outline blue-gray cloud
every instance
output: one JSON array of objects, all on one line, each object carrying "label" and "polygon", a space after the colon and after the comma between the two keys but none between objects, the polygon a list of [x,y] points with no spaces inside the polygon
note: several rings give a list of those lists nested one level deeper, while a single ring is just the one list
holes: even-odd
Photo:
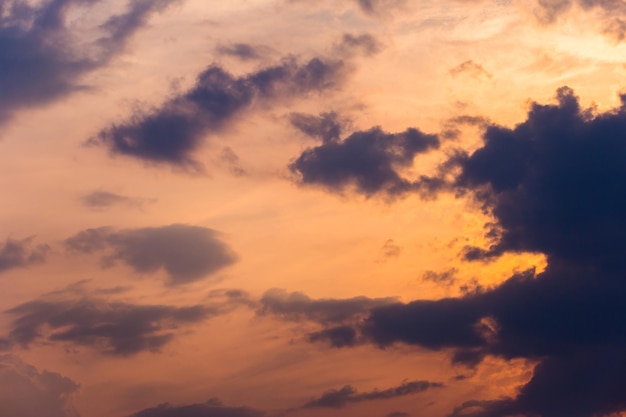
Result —
[{"label": "blue-gray cloud", "polygon": [[181,224],[176,224],[168,226],[136,229],[116,230],[108,228],[87,229],[64,241],[69,250],[85,253],[95,253],[104,252],[102,259],[103,266],[107,267],[118,262],[124,263],[137,272],[144,274],[155,273],[161,270],[166,271],[169,285],[181,285],[206,278],[236,262],[237,256],[220,238],[218,233],[211,229]]}]

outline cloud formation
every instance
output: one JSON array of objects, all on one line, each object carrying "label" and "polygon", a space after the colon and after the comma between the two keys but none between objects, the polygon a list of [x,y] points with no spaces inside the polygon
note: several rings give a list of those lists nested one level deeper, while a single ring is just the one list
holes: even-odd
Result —
[{"label": "cloud formation", "polygon": [[330,390],[323,393],[319,398],[315,398],[306,403],[302,408],[342,408],[351,403],[355,403],[393,398],[416,394],[426,391],[433,388],[441,388],[444,384],[425,381],[413,381],[406,382],[398,386],[382,390],[376,390],[369,392],[358,393],[352,386],[347,385],[338,390]]},{"label": "cloud formation", "polygon": [[28,238],[19,240],[8,238],[0,248],[0,274],[15,268],[21,268],[44,263],[50,248],[47,244],[32,245],[33,238]]},{"label": "cloud formation", "polygon": [[37,342],[58,343],[89,347],[107,355],[124,357],[144,352],[158,352],[175,338],[180,328],[187,327],[229,312],[244,303],[240,294],[232,293],[215,294],[207,303],[181,307],[165,305],[144,305],[110,300],[85,291],[65,291],[19,305],[5,312],[13,318],[9,334],[5,337],[8,343],[26,348]]},{"label": "cloud formation", "polygon": [[457,152],[446,164],[457,172],[450,185],[458,194],[474,198],[494,219],[485,226],[492,243],[488,248],[467,248],[466,259],[483,259],[497,257],[508,252],[544,253],[549,264],[543,272],[528,271],[516,274],[495,288],[471,292],[462,297],[397,303],[375,307],[364,321],[352,325],[356,338],[382,347],[401,343],[450,352],[452,363],[475,367],[488,355],[506,359],[523,358],[538,362],[531,379],[521,387],[516,397],[485,402],[472,401],[460,406],[452,415],[477,417],[528,416],[557,417],[561,416],[586,417],[615,413],[626,410],[623,393],[626,388],[626,280],[626,238],[622,232],[626,227],[626,99],[621,107],[603,113],[581,108],[578,99],[570,89],[562,88],[557,91],[557,104],[532,104],[525,122],[511,128],[490,124],[483,134],[483,145],[471,153]]},{"label": "cloud formation", "polygon": [[174,224],[169,226],[135,229],[117,230],[107,228],[87,229],[64,241],[69,250],[90,254],[91,253],[106,252],[102,259],[102,266],[108,267],[118,262],[122,262],[137,272],[143,274],[151,274],[163,270],[167,275],[167,284],[172,285],[180,285],[203,279],[215,274],[223,268],[234,263],[237,258],[233,251],[220,239],[218,233],[211,229],[181,224]]},{"label": "cloud formation", "polygon": [[[0,89],[2,93],[0,100],[0,123],[5,121],[16,111],[23,108],[46,104],[84,87],[79,82],[81,76],[107,64],[111,59],[123,51],[131,36],[144,25],[151,15],[164,9],[177,0],[141,0],[129,2],[125,11],[110,15],[96,27],[90,29],[98,34],[95,39],[86,45],[77,41],[80,36],[69,15],[79,9],[90,9],[101,0],[45,0],[41,2],[32,2],[24,0],[1,1],[0,28]],[[82,36],[83,40],[89,37]]]},{"label": "cloud formation", "polygon": [[379,194],[393,197],[416,191],[430,194],[432,188],[438,186],[425,177],[413,181],[402,176],[402,169],[412,168],[416,155],[440,148],[440,142],[438,136],[425,134],[418,130],[411,128],[399,133],[388,133],[379,128],[373,128],[367,131],[356,131],[342,141],[332,138],[319,146],[306,149],[289,167],[291,171],[299,176],[300,183],[306,185],[318,185],[335,192],[353,190],[368,197]]},{"label": "cloud formation", "polygon": [[198,75],[195,85],[189,90],[170,99],[157,108],[138,111],[125,122],[102,129],[96,136],[89,140],[88,144],[105,146],[111,154],[129,156],[149,163],[166,164],[201,172],[203,165],[194,159],[194,154],[201,146],[208,135],[218,132],[231,122],[243,111],[250,108],[256,103],[263,103],[266,107],[274,101],[323,91],[337,86],[344,77],[347,68],[342,61],[314,58],[302,64],[294,58],[287,58],[281,64],[265,68],[238,78],[215,64]]},{"label": "cloud formation", "polygon": [[34,367],[25,363],[13,355],[0,355],[0,417],[37,416],[62,417],[80,417],[73,405],[73,395],[79,390],[79,385],[70,379],[54,372],[40,371]]}]

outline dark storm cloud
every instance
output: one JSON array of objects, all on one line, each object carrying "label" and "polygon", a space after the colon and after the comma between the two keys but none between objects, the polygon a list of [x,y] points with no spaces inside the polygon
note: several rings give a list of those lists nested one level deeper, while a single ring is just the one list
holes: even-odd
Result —
[{"label": "dark storm cloud", "polygon": [[348,299],[313,299],[304,294],[297,292],[287,292],[283,290],[274,289],[266,292],[261,299],[258,313],[262,315],[271,314],[287,320],[308,320],[326,325],[340,323],[352,320],[366,313],[376,306],[380,306],[396,302],[396,298],[378,298],[356,297]]},{"label": "dark storm cloud", "polygon": [[[608,112],[599,113],[581,108],[577,98],[570,89],[562,88],[557,93],[558,104],[533,104],[524,122],[512,128],[489,124],[483,134],[483,145],[471,153],[457,152],[445,163],[456,174],[449,185],[457,194],[472,197],[494,219],[485,225],[490,245],[485,248],[467,248],[465,258],[483,260],[511,252],[544,253],[549,263],[541,274],[531,270],[513,276],[495,288],[472,291],[461,297],[390,304],[374,307],[364,320],[345,324],[355,330],[348,340],[369,341],[381,347],[402,343],[450,353],[452,363],[475,368],[487,355],[508,359],[520,358],[538,361],[532,377],[514,398],[483,402],[468,402],[453,412],[454,416],[494,417],[498,416],[587,417],[606,415],[626,410],[626,305],[623,301],[626,297],[626,183],[626,105]],[[331,333],[310,339],[333,342]],[[338,337],[337,347],[352,346]]]},{"label": "dark storm cloud", "polygon": [[43,244],[33,245],[33,238],[28,238],[19,240],[8,238],[4,244],[0,245],[0,274],[12,269],[26,267],[38,264],[45,262],[46,256],[50,249],[48,245]]},{"label": "dark storm cloud", "polygon": [[140,208],[145,204],[149,202],[150,200],[122,195],[102,190],[96,190],[85,195],[80,199],[83,205],[91,209],[105,209],[117,205]]},{"label": "dark storm cloud", "polygon": [[117,231],[109,228],[87,229],[70,238],[65,241],[67,248],[73,251],[88,253],[105,252],[102,261],[104,268],[121,261],[139,273],[148,274],[163,270],[167,273],[169,285],[185,284],[205,278],[236,262],[236,256],[226,244],[220,240],[218,233],[208,228],[179,224],[169,226],[121,230]]},{"label": "dark storm cloud", "polygon": [[350,126],[350,120],[344,118],[335,112],[324,112],[317,116],[303,113],[290,113],[289,120],[293,127],[311,138],[319,139],[325,142],[339,141],[341,134]]},{"label": "dark storm cloud", "polygon": [[596,115],[580,108],[578,101],[570,89],[563,88],[558,91],[559,105],[533,105],[528,115],[528,120],[512,129],[490,126],[484,134],[484,146],[471,154],[458,156],[458,163],[462,170],[456,185],[462,189],[477,190],[476,198],[492,212],[497,221],[496,227],[489,225],[489,234],[496,237],[494,244],[486,250],[488,255],[506,252],[540,252],[552,258],[574,263],[584,263],[607,269],[616,268],[620,270],[626,267],[626,259],[622,252],[626,245],[626,236],[620,232],[626,225],[626,187],[622,186],[626,180],[626,142],[624,132],[626,128],[626,108]]},{"label": "dark storm cloud", "polygon": [[342,408],[351,403],[357,403],[369,401],[388,399],[411,395],[423,392],[433,388],[441,388],[444,384],[425,381],[412,381],[401,384],[402,385],[384,390],[375,390],[370,392],[358,393],[352,386],[347,385],[338,390],[330,390],[322,394],[319,398],[315,398],[306,403],[302,408]]},{"label": "dark storm cloud", "polygon": [[202,170],[202,166],[194,158],[194,153],[204,142],[206,136],[219,131],[245,109],[249,108],[255,103],[263,103],[266,107],[273,101],[317,92],[337,86],[344,77],[346,68],[342,61],[314,58],[302,64],[290,57],[278,65],[265,68],[245,76],[236,77],[214,64],[198,75],[195,85],[189,90],[170,99],[157,108],[137,111],[129,120],[120,124],[114,124],[102,130],[87,143],[106,146],[112,154],[124,155],[152,163],[164,163],[193,170]]},{"label": "dark storm cloud", "polygon": [[290,166],[290,170],[300,176],[300,183],[307,185],[318,185],[338,193],[353,188],[358,192],[369,197],[379,193],[392,197],[415,191],[429,193],[439,185],[426,178],[411,180],[401,177],[401,170],[412,167],[414,158],[419,154],[439,148],[440,142],[437,136],[425,134],[416,129],[411,128],[401,133],[386,133],[377,127],[370,130],[355,132],[343,140],[329,140],[319,146],[305,150]]},{"label": "dark storm cloud", "polygon": [[59,417],[80,417],[72,403],[72,396],[79,389],[79,385],[70,379],[55,372],[41,371],[11,355],[0,355],[0,417],[16,417],[21,416],[25,417],[38,416]]},{"label": "dark storm cloud", "polygon": [[68,292],[64,295],[44,298],[22,304],[5,312],[14,317],[7,339],[11,344],[27,348],[37,342],[51,343],[55,342],[89,347],[97,350],[104,354],[116,356],[128,356],[144,352],[156,352],[175,338],[179,328],[199,323],[213,317],[230,312],[241,304],[227,297],[212,300],[204,304],[180,307],[164,305],[141,305],[115,301],[95,297],[87,293],[81,295]]},{"label": "dark storm cloud", "polygon": [[71,23],[68,15],[77,8],[89,8],[102,1],[98,0],[47,0],[35,3],[23,0],[10,1],[2,0],[0,5],[0,89],[3,93],[0,97],[0,122],[6,121],[15,111],[23,108],[45,104],[82,88],[78,81],[82,75],[105,65],[114,57],[123,50],[131,36],[146,23],[147,19],[155,12],[162,10],[176,0],[142,0],[129,2],[126,11],[109,17],[97,27],[98,37],[87,45],[79,43],[77,39],[81,37]]}]

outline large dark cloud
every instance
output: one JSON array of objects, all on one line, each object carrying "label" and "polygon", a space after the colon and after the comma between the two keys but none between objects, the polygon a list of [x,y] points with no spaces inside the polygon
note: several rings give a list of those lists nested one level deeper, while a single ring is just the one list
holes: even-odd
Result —
[{"label": "large dark cloud", "polygon": [[27,267],[45,262],[46,256],[50,249],[47,244],[32,245],[33,238],[28,238],[19,240],[8,238],[3,245],[0,246],[0,273],[16,268]]},{"label": "large dark cloud", "polygon": [[226,406],[216,399],[212,399],[203,404],[195,404],[183,406],[175,406],[165,403],[153,408],[146,409],[127,417],[262,417],[267,415],[265,412],[245,407],[232,407]]},{"label": "large dark cloud", "polygon": [[413,180],[402,177],[402,170],[413,166],[414,159],[419,154],[439,148],[440,142],[437,136],[425,134],[412,128],[400,133],[387,133],[377,127],[367,131],[357,131],[341,141],[330,135],[323,137],[324,143],[316,147],[305,150],[290,166],[291,171],[299,175],[301,184],[318,185],[336,192],[340,192],[352,188],[366,196],[381,194],[396,196],[415,191],[429,193],[436,184],[427,178]]},{"label": "large dark cloud", "polygon": [[128,356],[144,352],[157,352],[176,337],[180,328],[185,328],[209,319],[229,312],[238,307],[247,303],[247,298],[236,292],[227,292],[213,295],[206,303],[189,306],[152,305],[136,304],[103,298],[89,292],[63,291],[19,305],[4,312],[13,317],[9,334],[5,337],[9,344],[27,348],[38,342],[53,343],[62,343],[93,348],[104,354],[116,356]]},{"label": "large dark cloud", "polygon": [[218,233],[211,229],[181,224],[160,227],[122,230],[114,230],[110,228],[87,229],[66,240],[66,246],[71,250],[86,253],[106,252],[102,259],[103,266],[107,267],[117,262],[125,263],[137,272],[144,274],[165,270],[168,277],[168,284],[173,285],[185,284],[205,278],[236,262],[236,256],[232,251],[219,237]]},{"label": "large dark cloud", "polygon": [[0,417],[27,417],[36,416],[59,417],[80,417],[73,404],[73,396],[79,388],[78,384],[70,379],[55,372],[45,371],[40,371],[16,357],[11,355],[0,355]]},{"label": "large dark cloud", "polygon": [[532,378],[520,388],[515,398],[482,402],[472,401],[460,406],[453,415],[481,417],[501,416],[581,417],[604,416],[626,410],[626,265],[626,105],[603,114],[582,108],[571,89],[563,88],[557,92],[557,104],[531,106],[526,121],[512,128],[488,124],[483,135],[484,144],[472,153],[458,152],[443,164],[456,176],[445,187],[475,200],[493,219],[485,226],[491,243],[487,248],[467,248],[465,258],[477,260],[494,258],[508,252],[544,253],[549,264],[541,274],[531,270],[513,276],[495,288],[470,292],[463,297],[434,300],[420,300],[374,307],[365,321],[344,325],[336,334],[321,335],[311,341],[328,340],[337,347],[352,346],[354,340],[370,342],[382,347],[402,343],[450,353],[452,363],[474,367],[489,355],[507,359],[521,358],[537,361]]},{"label": "large dark cloud", "polygon": [[383,390],[376,390],[362,393],[358,392],[351,386],[347,385],[340,389],[336,390],[330,390],[323,393],[319,398],[315,398],[306,403],[302,408],[342,408],[351,403],[355,403],[378,400],[389,399],[420,393],[433,388],[442,388],[443,384],[434,382],[424,381],[410,381],[394,387]]},{"label": "large dark cloud", "polygon": [[139,111],[128,120],[120,124],[114,124],[102,130],[87,143],[106,146],[111,153],[128,156],[152,163],[164,163],[193,170],[202,170],[201,164],[194,159],[194,153],[203,143],[207,135],[218,132],[244,110],[249,108],[255,103],[263,103],[266,107],[276,100],[317,92],[337,86],[345,75],[346,66],[342,61],[314,58],[301,64],[295,58],[288,58],[278,65],[271,66],[238,78],[214,64],[198,75],[195,85],[187,91],[170,99],[157,108]]},{"label": "large dark cloud", "polygon": [[11,1],[3,0],[0,4],[0,89],[0,122],[6,121],[16,110],[48,103],[78,89],[82,88],[79,81],[81,76],[108,63],[114,57],[123,50],[131,36],[145,24],[150,15],[165,8],[177,0],[141,0],[129,2],[126,11],[108,17],[98,26],[90,29],[98,33],[92,42],[83,42],[90,37],[79,35],[77,25],[68,16],[77,9],[88,9],[102,0],[46,0],[39,2],[20,0]]}]

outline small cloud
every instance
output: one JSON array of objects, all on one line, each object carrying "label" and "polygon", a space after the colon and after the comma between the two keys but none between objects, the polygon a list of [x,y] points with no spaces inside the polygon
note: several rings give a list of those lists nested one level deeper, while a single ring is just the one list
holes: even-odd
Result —
[{"label": "small cloud", "polygon": [[105,252],[102,261],[103,267],[109,267],[117,262],[121,262],[129,266],[138,273],[149,274],[162,270],[166,272],[169,285],[180,285],[204,279],[216,273],[223,268],[236,262],[237,256],[219,237],[218,233],[211,229],[181,224],[175,224],[169,226],[135,229],[129,229],[117,231],[110,228],[87,229],[64,241],[69,250],[90,254],[90,253]]},{"label": "small cloud", "polygon": [[17,268],[22,268],[44,263],[50,250],[49,246],[45,244],[33,245],[32,242],[34,238],[30,237],[20,240],[8,238],[3,245],[0,245],[0,273]]},{"label": "small cloud", "polygon": [[478,64],[471,60],[468,60],[449,70],[449,74],[455,77],[462,75],[477,79],[483,78],[492,79],[492,74],[485,70],[482,65]]},{"label": "small cloud", "polygon": [[221,45],[216,48],[217,52],[222,55],[225,55],[234,57],[244,61],[259,60],[265,57],[269,53],[270,49],[264,46],[255,46],[250,44],[244,43],[235,43],[233,44],[225,45]]},{"label": "small cloud", "polygon": [[456,275],[458,273],[458,269],[454,268],[449,269],[444,271],[439,272],[431,271],[426,271],[422,277],[422,280],[432,282],[439,285],[445,286],[449,286],[453,285],[457,282]]},{"label": "small cloud", "polygon": [[292,126],[298,130],[311,138],[320,139],[324,142],[334,142],[339,141],[341,134],[350,127],[350,120],[333,111],[329,112],[323,112],[316,116],[302,113],[290,113],[289,120]]},{"label": "small cloud", "polygon": [[390,239],[385,242],[385,243],[382,248],[384,258],[396,258],[400,255],[402,251],[402,247],[396,244],[394,240]]},{"label": "small cloud", "polygon": [[241,165],[239,156],[229,147],[227,146],[222,149],[219,157],[221,162],[226,165],[231,173],[236,176],[244,176],[248,174]]},{"label": "small cloud", "polygon": [[98,210],[106,209],[118,205],[137,208],[142,208],[145,204],[154,202],[154,199],[146,199],[126,196],[102,190],[97,190],[81,196],[81,201],[84,206],[91,209]]},{"label": "small cloud", "polygon": [[361,393],[357,392],[352,386],[347,385],[338,390],[329,390],[322,394],[319,398],[315,398],[306,403],[302,408],[342,408],[351,403],[356,403],[377,400],[389,399],[399,397],[420,393],[433,388],[442,388],[444,384],[426,381],[412,381],[403,383],[402,385],[384,390],[377,390]]},{"label": "small cloud", "polygon": [[349,33],[345,33],[339,42],[335,45],[335,49],[338,54],[342,56],[362,55],[367,56],[375,55],[382,50],[382,45],[373,35],[366,33],[355,35]]}]

